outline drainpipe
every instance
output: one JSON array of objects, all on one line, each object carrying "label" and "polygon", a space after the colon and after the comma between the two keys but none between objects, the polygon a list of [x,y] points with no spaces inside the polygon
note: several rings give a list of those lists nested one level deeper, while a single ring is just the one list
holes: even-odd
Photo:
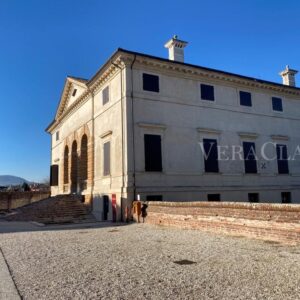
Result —
[{"label": "drainpipe", "polygon": [[134,114],[134,102],[133,87],[134,89],[133,80],[133,66],[136,60],[136,53],[130,67],[131,71],[131,90],[132,108],[132,125],[133,143],[133,188],[134,196],[133,200],[136,200],[136,181],[135,156],[135,130]]},{"label": "drainpipe", "polygon": [[123,115],[124,111],[123,94],[123,77],[122,70],[123,70],[119,65],[115,63],[111,60],[111,64],[116,67],[120,70],[121,78],[121,82],[120,86],[121,92],[121,128],[122,134],[121,138],[122,148],[122,186],[121,199],[123,196],[125,185],[125,178],[124,163],[125,159],[124,158],[124,128],[123,119],[124,119]]}]

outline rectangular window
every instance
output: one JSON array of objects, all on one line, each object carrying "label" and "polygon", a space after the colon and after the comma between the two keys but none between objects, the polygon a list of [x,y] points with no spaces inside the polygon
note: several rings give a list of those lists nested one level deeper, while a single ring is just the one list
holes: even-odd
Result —
[{"label": "rectangular window", "polygon": [[278,173],[281,174],[287,174],[289,173],[288,158],[287,151],[287,147],[288,146],[284,145],[277,144],[276,147],[277,161],[278,169]]},{"label": "rectangular window", "polygon": [[59,139],[59,131],[57,131],[56,134],[56,141],[60,140]]},{"label": "rectangular window", "polygon": [[216,139],[203,139],[203,144],[205,153],[204,154],[204,158],[205,172],[215,172],[215,173],[219,172],[218,160],[217,141]]},{"label": "rectangular window", "polygon": [[240,96],[240,105],[245,106],[251,107],[252,105],[251,93],[242,91],[239,92]]},{"label": "rectangular window", "polygon": [[156,75],[149,74],[143,73],[143,90],[148,91],[155,92],[159,92],[159,77]]},{"label": "rectangular window", "polygon": [[109,102],[109,86],[105,87],[102,91],[102,104],[104,105]]},{"label": "rectangular window", "polygon": [[257,173],[257,165],[255,147],[255,143],[251,142],[243,142],[243,149],[244,159],[245,173]]},{"label": "rectangular window", "polygon": [[109,176],[110,174],[110,142],[105,142],[103,146],[103,175],[105,176]]},{"label": "rectangular window", "polygon": [[59,173],[58,175],[59,170],[59,166],[57,165],[51,165],[50,170],[50,186],[58,186],[58,179]]},{"label": "rectangular window", "polygon": [[204,100],[212,101],[216,100],[214,98],[214,87],[210,85],[202,84],[201,85],[201,99]]},{"label": "rectangular window", "polygon": [[291,192],[281,192],[281,197],[282,203],[291,203]]},{"label": "rectangular window", "polygon": [[159,135],[145,134],[144,137],[145,160],[145,171],[148,172],[162,172],[162,155],[161,140],[161,136]]},{"label": "rectangular window", "polygon": [[72,93],[72,95],[74,98],[77,92],[77,89],[74,89]]},{"label": "rectangular window", "polygon": [[208,194],[207,196],[207,200],[210,201],[218,201],[218,203],[221,199],[220,198],[220,194]]},{"label": "rectangular window", "polygon": [[161,195],[147,195],[146,197],[146,201],[163,201],[163,196]]},{"label": "rectangular window", "polygon": [[248,193],[248,201],[254,203],[260,202],[259,201],[259,193]]},{"label": "rectangular window", "polygon": [[282,112],[283,111],[282,100],[281,98],[276,97],[272,97],[272,107],[274,111],[278,111]]}]

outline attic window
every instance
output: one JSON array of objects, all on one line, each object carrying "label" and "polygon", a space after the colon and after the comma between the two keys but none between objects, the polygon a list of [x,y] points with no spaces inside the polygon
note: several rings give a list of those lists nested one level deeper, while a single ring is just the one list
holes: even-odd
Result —
[{"label": "attic window", "polygon": [[72,93],[72,95],[74,98],[77,92],[77,89],[74,89]]}]

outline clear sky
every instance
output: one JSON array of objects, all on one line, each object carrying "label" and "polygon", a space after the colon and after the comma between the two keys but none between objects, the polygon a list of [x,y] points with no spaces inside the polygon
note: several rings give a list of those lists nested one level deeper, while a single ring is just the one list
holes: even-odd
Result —
[{"label": "clear sky", "polygon": [[211,1],[167,0],[110,1],[90,0],[0,0],[0,139],[0,175],[14,175],[37,181],[49,176],[50,138],[44,130],[53,119],[65,80],[66,75],[90,78],[112,53],[118,47],[163,57],[167,57],[167,51],[163,46],[168,39],[176,33],[180,38],[189,42],[186,52],[186,62],[237,73],[277,82],[281,82],[278,72],[288,64],[293,68],[300,70],[300,1],[294,0],[230,0]]}]

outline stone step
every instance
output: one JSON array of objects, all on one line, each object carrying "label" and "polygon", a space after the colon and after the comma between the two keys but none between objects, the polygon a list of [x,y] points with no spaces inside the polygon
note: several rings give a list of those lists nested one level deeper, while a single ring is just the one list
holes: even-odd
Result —
[{"label": "stone step", "polygon": [[23,207],[15,210],[15,211],[7,216],[6,217],[7,220],[16,221],[33,221],[50,224],[59,223],[81,222],[87,220],[91,222],[95,221],[94,217],[90,213],[90,211],[86,204],[82,202],[82,196],[72,195],[60,195],[58,196],[52,197]]}]

